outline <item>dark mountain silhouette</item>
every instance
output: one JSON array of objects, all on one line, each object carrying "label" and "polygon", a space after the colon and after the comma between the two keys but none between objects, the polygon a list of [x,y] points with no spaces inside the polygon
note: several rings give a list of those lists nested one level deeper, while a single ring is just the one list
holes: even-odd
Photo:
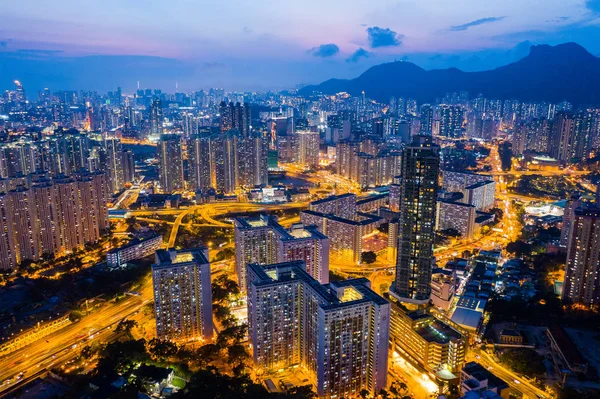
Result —
[{"label": "dark mountain silhouette", "polygon": [[491,70],[476,72],[464,72],[456,68],[432,70],[427,71],[410,62],[395,62],[378,65],[371,68],[358,77],[350,80],[330,79],[318,85],[303,87],[299,94],[308,95],[315,93],[334,94],[338,92],[347,92],[353,95],[359,95],[363,90],[369,97],[386,103],[392,96],[415,99],[420,102],[428,102],[452,92],[467,91],[472,97],[480,93],[489,98],[498,99],[517,99],[523,101],[542,101],[559,102],[566,100],[576,104],[600,104],[600,60],[576,43],[566,43],[555,46],[543,45],[531,46],[529,55],[516,62]]}]

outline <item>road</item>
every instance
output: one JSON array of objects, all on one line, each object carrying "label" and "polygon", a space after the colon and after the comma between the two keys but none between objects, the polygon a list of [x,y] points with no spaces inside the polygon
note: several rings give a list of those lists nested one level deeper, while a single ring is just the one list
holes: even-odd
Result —
[{"label": "road", "polygon": [[[54,333],[47,336],[0,359],[0,394],[6,390],[14,386],[15,378],[19,373],[24,372],[25,376],[35,374],[42,368],[49,368],[76,356],[81,345],[89,343],[92,339],[96,342],[109,342],[114,327],[122,320],[131,317],[139,312],[142,307],[153,300],[153,292],[151,276],[147,276],[138,290],[140,296],[127,296],[122,300],[116,303],[108,303],[76,323],[71,324]],[[215,262],[211,267],[213,277],[226,271],[229,263],[223,262]],[[11,384],[4,383],[9,377],[13,380]]]},{"label": "road", "polygon": [[488,369],[495,375],[503,380],[513,389],[522,393],[525,397],[533,399],[540,398],[548,398],[551,396],[544,391],[532,385],[525,379],[520,377],[513,372],[495,361],[489,354],[484,351],[474,350],[474,348],[468,358],[469,361],[476,361]]},{"label": "road", "polygon": [[[106,304],[78,322],[69,325],[35,342],[0,359],[0,381],[4,382],[9,378],[13,378],[20,372],[32,373],[38,370],[40,366],[48,367],[49,360],[54,356],[58,358],[87,340],[91,335],[99,331],[104,331],[137,311],[145,304],[152,300],[152,288],[151,279],[147,278],[140,291],[142,296],[128,296],[119,302]],[[8,388],[8,384],[3,384],[0,388],[0,392]]]}]

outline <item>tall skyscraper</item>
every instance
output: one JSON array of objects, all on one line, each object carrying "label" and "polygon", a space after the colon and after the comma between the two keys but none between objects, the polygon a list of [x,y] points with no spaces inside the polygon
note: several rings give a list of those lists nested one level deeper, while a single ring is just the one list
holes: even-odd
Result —
[{"label": "tall skyscraper", "polygon": [[225,133],[231,130],[238,130],[242,137],[246,137],[250,134],[251,126],[251,112],[249,104],[245,103],[243,104],[230,102],[228,105],[226,102],[221,102],[219,107],[220,117],[220,129],[221,133]]},{"label": "tall skyscraper", "polygon": [[425,135],[432,135],[433,127],[433,108],[430,104],[425,104],[421,107],[420,120],[420,134]]},{"label": "tall skyscraper", "polygon": [[305,131],[297,131],[298,139],[298,145],[297,149],[298,151],[297,162],[302,165],[308,168],[314,168],[318,166],[319,158],[319,145],[320,141],[319,132]]},{"label": "tall skyscraper", "polygon": [[572,114],[567,112],[560,112],[556,114],[552,124],[551,133],[550,155],[558,160],[562,163],[566,163],[571,161],[573,153],[572,150],[574,131],[574,119]]},{"label": "tall skyscraper", "polygon": [[237,135],[230,131],[220,135],[213,141],[214,161],[216,188],[217,192],[221,193],[230,194],[234,192],[239,185],[238,176],[238,148],[239,140]]},{"label": "tall skyscraper", "polygon": [[106,155],[106,172],[108,184],[112,193],[119,191],[123,186],[125,182],[123,163],[122,147],[119,139],[115,138],[105,138],[104,144]]},{"label": "tall skyscraper", "polygon": [[593,110],[588,109],[586,110],[581,110],[576,113],[574,121],[572,145],[571,148],[571,158],[578,159],[587,158],[592,148],[592,144],[594,133],[594,120],[595,114]]},{"label": "tall skyscraper", "polygon": [[329,283],[329,257],[330,245],[329,238],[323,234],[313,225],[309,226],[305,226],[301,224],[295,224],[289,229],[285,229],[280,226],[274,229],[277,251],[276,256],[277,262],[283,262],[299,260],[304,261],[307,273],[317,280],[322,284]]},{"label": "tall skyscraper", "polygon": [[163,117],[162,102],[159,98],[154,98],[150,105],[149,115],[150,123],[150,137],[157,139],[162,135],[164,131],[163,122]]},{"label": "tall skyscraper", "polygon": [[160,187],[163,192],[171,192],[183,189],[184,185],[183,156],[181,136],[177,134],[165,134],[160,137],[157,149],[159,162],[159,179]]},{"label": "tall skyscraper", "polygon": [[370,289],[370,282],[364,278],[332,283],[328,285],[321,285],[305,271],[303,262],[297,261],[268,265],[249,264],[247,268],[248,280],[248,304],[249,336],[256,366],[268,370],[276,370],[294,365],[298,365],[307,372],[310,381],[316,385],[318,396],[328,398],[355,397],[363,389],[375,394],[387,385],[390,304]]},{"label": "tall skyscraper", "polygon": [[211,278],[210,265],[208,259],[208,248],[200,248],[180,250],[158,250],[155,254],[155,263],[152,267],[152,275],[154,294],[154,301],[157,336],[161,339],[176,340],[186,340],[197,339],[210,340],[213,335]]},{"label": "tall skyscraper", "polygon": [[436,216],[436,203],[438,187],[439,159],[439,147],[433,144],[430,136],[415,136],[411,145],[404,148],[402,159],[402,169],[400,179],[401,190],[400,199],[399,236],[398,242],[396,272],[395,280],[391,288],[391,292],[402,300],[419,304],[425,304],[429,302],[431,290],[430,286],[433,258],[434,231]]},{"label": "tall skyscraper", "polygon": [[575,193],[568,199],[565,205],[560,240],[560,246],[566,248],[568,245],[573,223],[575,218],[575,210],[580,207],[581,203],[580,193]]},{"label": "tall skyscraper", "polygon": [[236,170],[238,177],[238,185],[250,188],[260,186],[264,187],[268,185],[268,142],[266,137],[258,133],[251,133],[251,134],[238,140],[238,145],[236,149],[237,166]]},{"label": "tall skyscraper", "polygon": [[458,138],[462,137],[463,111],[462,106],[448,105],[441,105],[440,108],[439,135],[443,137],[452,138]]},{"label": "tall skyscraper", "polygon": [[213,148],[210,135],[193,135],[188,142],[187,150],[188,150],[189,175],[190,185],[193,190],[206,190],[212,187],[212,166]]},{"label": "tall skyscraper", "polygon": [[589,306],[600,304],[600,208],[579,207],[574,212],[567,252],[567,260],[565,278],[562,298],[565,303],[577,303]]}]

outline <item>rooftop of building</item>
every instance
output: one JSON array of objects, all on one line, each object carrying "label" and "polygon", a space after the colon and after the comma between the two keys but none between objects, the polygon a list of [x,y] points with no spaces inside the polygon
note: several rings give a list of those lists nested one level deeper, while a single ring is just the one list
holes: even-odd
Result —
[{"label": "rooftop of building", "polygon": [[356,201],[356,204],[359,205],[387,198],[389,195],[389,193],[383,193],[381,194],[374,194],[360,199]]},{"label": "rooftop of building", "polygon": [[276,227],[280,226],[277,221],[276,217],[270,215],[263,214],[253,217],[238,217],[234,218],[234,225],[238,228],[244,228],[248,229],[268,227],[269,226]]},{"label": "rooftop of building", "polygon": [[496,389],[500,391],[509,387],[507,383],[503,380],[492,373],[479,363],[475,362],[469,362],[464,365],[462,369],[463,373],[480,382],[487,380],[488,389],[491,390]]},{"label": "rooftop of building", "polygon": [[209,262],[207,255],[207,247],[198,247],[198,248],[175,250],[174,248],[157,250],[155,254],[155,259],[156,263],[152,266],[153,270],[158,268],[193,262],[200,264],[208,264]]},{"label": "rooftop of building", "polygon": [[514,329],[503,329],[500,333],[500,335],[505,336],[517,337],[521,337],[521,333],[518,331]]},{"label": "rooftop of building", "polygon": [[383,219],[378,216],[366,213],[358,212],[357,211],[356,216],[357,220],[349,219],[344,218],[330,214],[308,210],[301,211],[306,214],[326,218],[338,222],[356,226],[362,226],[377,222]]},{"label": "rooftop of building", "polygon": [[249,282],[249,285],[253,285],[257,287],[262,287],[276,285],[284,281],[298,281],[306,284],[326,302],[320,306],[326,310],[333,310],[345,306],[353,305],[366,302],[372,302],[378,305],[384,305],[389,302],[370,289],[370,281],[365,278],[361,278],[345,280],[323,285],[307,273],[305,269],[305,263],[302,261],[293,261],[268,265],[250,264],[247,267],[258,277],[257,281]]},{"label": "rooftop of building", "polygon": [[457,331],[451,327],[432,317],[432,322],[423,325],[414,330],[423,338],[429,342],[433,342],[441,344],[446,344],[453,340],[462,338],[462,335]]},{"label": "rooftop of building", "polygon": [[475,189],[490,184],[495,183],[494,180],[485,180],[487,181],[483,181],[475,183],[466,187],[465,189]]},{"label": "rooftop of building", "polygon": [[296,224],[293,224],[288,230],[279,225],[274,228],[279,232],[281,241],[287,241],[307,239],[327,239],[327,236],[318,231],[317,227],[314,225],[308,225],[306,226],[300,223]]},{"label": "rooftop of building", "polygon": [[116,253],[118,252],[128,248],[136,246],[143,242],[154,240],[158,238],[162,239],[162,235],[154,234],[150,236],[145,238],[135,239],[132,240],[128,243],[124,245],[117,248],[112,249],[107,253],[110,254]]},{"label": "rooftop of building", "polygon": [[346,198],[351,197],[355,198],[356,196],[355,194],[349,193],[345,193],[347,194],[335,195],[334,195],[321,199],[311,202],[310,205],[316,205],[329,202],[332,201]]}]

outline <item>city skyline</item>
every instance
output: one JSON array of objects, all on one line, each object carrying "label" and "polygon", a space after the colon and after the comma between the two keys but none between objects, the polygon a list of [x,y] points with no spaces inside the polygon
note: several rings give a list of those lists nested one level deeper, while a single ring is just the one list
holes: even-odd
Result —
[{"label": "city skyline", "polygon": [[[35,88],[69,89],[76,87],[100,90],[107,90],[109,83],[104,76],[91,78],[94,71],[113,71],[113,84],[133,90],[139,80],[143,87],[190,90],[211,86],[243,90],[289,88],[301,83],[315,83],[333,77],[345,78],[355,76],[374,65],[395,60],[409,60],[427,69],[453,67],[469,70],[487,69],[511,62],[526,55],[530,44],[578,42],[594,54],[600,54],[597,0],[573,0],[569,1],[523,2],[514,1],[498,3],[466,1],[458,7],[439,1],[417,3],[395,2],[374,5],[359,1],[345,2],[340,14],[340,2],[315,3],[311,2],[285,6],[262,1],[250,7],[241,3],[224,9],[221,5],[189,2],[181,5],[185,11],[173,4],[151,3],[137,5],[111,1],[89,5],[83,23],[78,5],[69,1],[49,5],[39,1],[25,10],[21,4],[8,2],[0,6],[0,11],[6,16],[0,39],[0,58],[3,62],[1,87],[6,90],[12,80],[20,78]],[[34,65],[45,65],[44,71],[36,69]]]}]

